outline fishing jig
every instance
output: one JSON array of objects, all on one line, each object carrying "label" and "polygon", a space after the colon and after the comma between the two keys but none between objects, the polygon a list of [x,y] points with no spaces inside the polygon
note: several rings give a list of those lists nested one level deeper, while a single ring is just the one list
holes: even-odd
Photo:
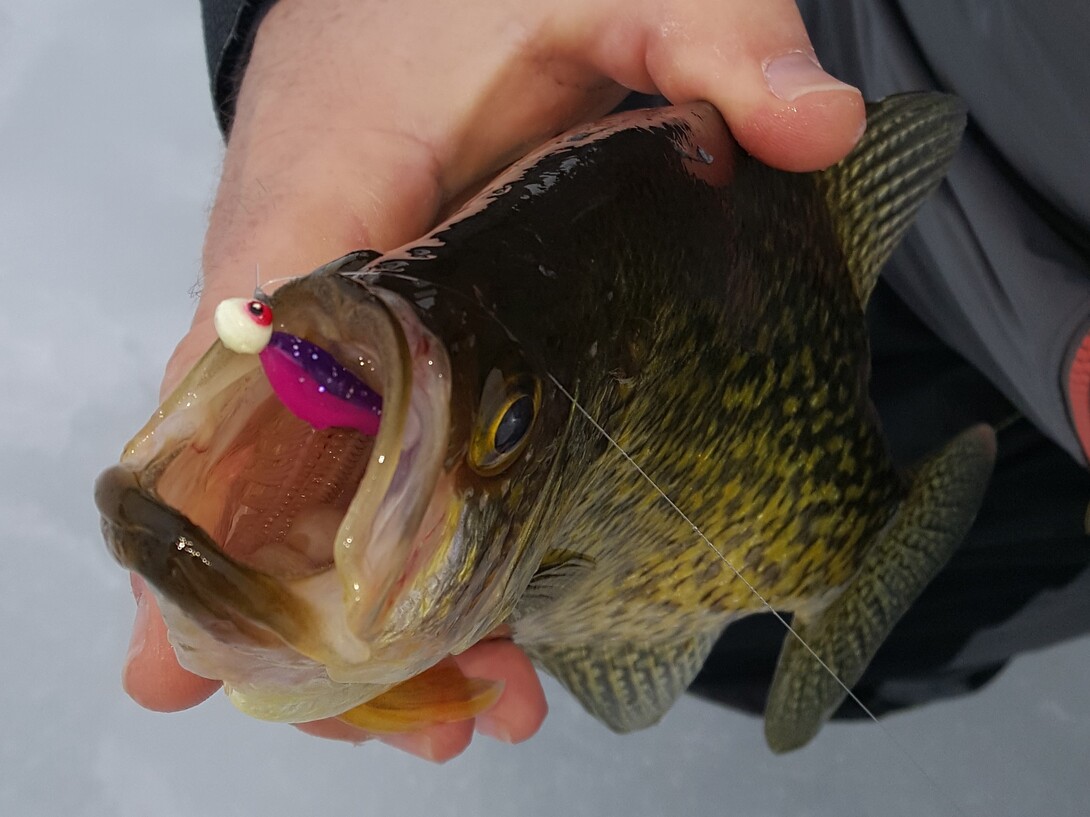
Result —
[{"label": "fishing jig", "polygon": [[260,299],[230,298],[221,302],[214,312],[214,322],[219,338],[228,349],[240,354],[257,354],[267,378],[278,399],[297,417],[317,429],[336,427],[353,428],[368,436],[377,435],[382,413],[382,397],[343,366],[328,352],[316,344],[288,332],[274,331],[272,307]]}]

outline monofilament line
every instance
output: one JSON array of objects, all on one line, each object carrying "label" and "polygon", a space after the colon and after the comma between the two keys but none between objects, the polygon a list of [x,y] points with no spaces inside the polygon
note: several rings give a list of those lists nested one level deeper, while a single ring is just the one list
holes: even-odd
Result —
[{"label": "monofilament line", "polygon": [[[965,813],[947,791],[919,763],[810,646],[738,570],[691,519],[659,486],[634,459],[550,372],[547,376],[557,388],[587,420],[598,431],[685,522],[783,626],[790,635],[798,640],[820,665],[874,723],[901,755],[953,809],[956,814],[965,817]],[[496,322],[513,341],[521,343],[499,317],[481,301],[440,283],[408,274],[382,270],[369,272],[340,273],[345,277],[368,287],[372,280],[388,277],[426,285],[453,295]]]},{"label": "monofilament line", "polygon": [[846,693],[849,698],[870,718],[903,756],[953,808],[958,815],[966,816],[957,803],[932,775],[927,772],[859,698],[853,692],[815,651],[794,629],[791,625],[741,573],[715,544],[707,537],[696,523],[692,520],[636,461],[550,372],[549,378],[587,420],[621,455],[714,553],[761,603],[783,626],[815,659]]}]

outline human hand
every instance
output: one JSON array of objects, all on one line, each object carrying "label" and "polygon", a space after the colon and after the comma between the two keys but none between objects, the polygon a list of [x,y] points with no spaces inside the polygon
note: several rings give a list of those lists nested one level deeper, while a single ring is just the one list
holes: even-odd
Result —
[{"label": "human hand", "polygon": [[[547,710],[544,695],[532,665],[519,648],[506,639],[494,639],[481,642],[453,659],[465,677],[502,681],[504,686],[499,700],[476,720],[434,725],[422,730],[401,734],[370,735],[335,718],[296,725],[303,731],[316,736],[356,743],[373,738],[426,759],[441,762],[460,754],[471,741],[475,730],[510,743],[524,741],[538,730]],[[142,579],[134,575],[131,580],[138,610],[123,676],[125,689],[138,704],[155,711],[175,711],[197,705],[221,688],[220,682],[194,675],[181,667],[167,639],[167,631],[154,597],[147,589]]]},{"label": "human hand", "polygon": [[[766,163],[790,170],[814,170],[843,158],[862,132],[864,112],[860,94],[820,71],[793,1],[722,0],[713,4],[690,0],[482,0],[454,5],[408,0],[395,4],[358,0],[278,0],[261,25],[237,101],[236,113],[204,249],[204,283],[193,325],[169,362],[163,390],[173,387],[213,340],[212,313],[219,301],[251,292],[256,264],[264,281],[299,274],[356,248],[391,249],[425,233],[438,218],[500,168],[550,136],[611,110],[631,90],[662,93],[674,103],[704,98],[717,106],[742,146]],[[138,612],[123,681],[131,697],[149,709],[174,710],[194,705],[218,690],[220,683],[189,674],[177,664],[154,600],[136,578]],[[504,680],[504,692],[494,707],[476,719],[477,730],[515,742],[534,734],[546,714],[544,697],[529,660],[507,640],[480,643],[456,659],[466,676]],[[455,756],[469,743],[475,724],[462,722],[380,739],[435,761]],[[300,726],[312,734],[349,740],[364,738],[360,731],[335,720]]]}]

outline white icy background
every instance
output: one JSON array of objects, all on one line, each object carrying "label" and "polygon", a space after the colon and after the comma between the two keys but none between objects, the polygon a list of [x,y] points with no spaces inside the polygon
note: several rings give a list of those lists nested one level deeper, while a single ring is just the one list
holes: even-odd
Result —
[{"label": "white icy background", "polygon": [[972,697],[886,720],[886,732],[872,725],[828,726],[811,748],[775,759],[763,745],[759,722],[693,699],[684,699],[658,728],[619,739],[592,720],[552,682],[547,683],[552,712],[538,737],[514,748],[481,738],[461,757],[439,768],[375,744],[357,748],[322,741],[238,715],[220,695],[185,714],[145,713],[124,696],[118,681],[133,609],[126,575],[110,560],[98,534],[90,484],[154,407],[160,369],[188,321],[205,219],[221,154],[207,94],[196,1],[150,3],[132,0],[6,0],[0,7],[0,543],[0,815],[260,815],[334,814],[477,815],[974,815],[1083,814],[1089,801],[1090,641],[1084,640],[1021,658],[992,686]]}]

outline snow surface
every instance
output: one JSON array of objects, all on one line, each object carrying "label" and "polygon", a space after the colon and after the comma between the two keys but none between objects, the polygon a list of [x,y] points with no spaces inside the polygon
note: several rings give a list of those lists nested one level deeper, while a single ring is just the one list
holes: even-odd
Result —
[{"label": "snow surface", "polygon": [[1090,641],[1085,639],[1022,658],[991,687],[975,696],[873,724],[833,725],[803,752],[777,759],[763,745],[760,722],[694,699],[684,699],[659,727],[621,739],[597,724],[553,683],[546,683],[552,710],[540,735],[515,748],[479,738],[463,756],[439,768],[379,745],[353,747],[315,740],[286,727],[252,721],[235,712],[221,695],[192,711],[170,715],[146,713],[126,698],[118,680],[133,611],[126,574],[111,561],[99,536],[90,484],[153,409],[162,366],[189,319],[204,224],[222,152],[207,96],[197,3],[108,0],[6,0],[0,7],[0,360],[0,476],[0,650],[4,669],[0,710],[0,815],[261,815],[267,817],[308,814],[533,815],[1007,815],[1083,813],[1090,796],[1086,748],[1090,743]]}]

